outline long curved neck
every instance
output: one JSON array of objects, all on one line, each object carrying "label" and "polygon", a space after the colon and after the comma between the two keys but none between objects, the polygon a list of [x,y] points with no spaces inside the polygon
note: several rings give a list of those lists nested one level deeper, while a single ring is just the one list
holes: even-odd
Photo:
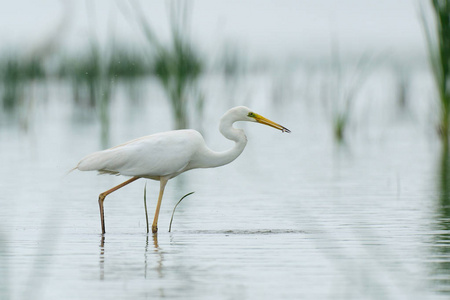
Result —
[{"label": "long curved neck", "polygon": [[235,142],[234,147],[228,150],[220,152],[216,152],[209,149],[206,154],[206,158],[204,167],[209,168],[221,166],[230,163],[236,159],[243,151],[247,143],[247,138],[243,130],[234,128],[233,123],[237,121],[226,114],[222,118],[220,122],[219,129],[222,134],[227,138]]}]

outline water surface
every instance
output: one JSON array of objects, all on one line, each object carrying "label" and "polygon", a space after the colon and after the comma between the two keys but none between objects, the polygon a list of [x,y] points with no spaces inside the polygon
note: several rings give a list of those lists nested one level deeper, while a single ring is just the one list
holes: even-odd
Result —
[{"label": "water surface", "polygon": [[[30,128],[26,133],[13,124],[0,128],[1,185],[0,209],[0,290],[2,299],[140,299],[159,297],[189,299],[444,299],[450,294],[449,196],[446,186],[448,164],[431,129],[421,125],[422,94],[418,93],[406,117],[380,109],[388,107],[391,91],[380,93],[376,85],[383,84],[382,75],[366,93],[378,100],[362,106],[362,111],[372,112],[364,122],[356,118],[349,143],[340,145],[333,143],[329,122],[312,93],[281,103],[271,101],[265,78],[255,78],[247,83],[246,90],[252,91],[245,105],[293,130],[289,135],[255,124],[243,124],[249,139],[248,147],[235,162],[223,168],[191,171],[168,183],[161,211],[158,236],[147,235],[143,204],[144,180],[140,180],[108,196],[105,202],[107,235],[101,236],[97,199],[98,194],[121,182],[124,178],[75,171],[65,175],[83,155],[101,148],[100,124],[82,118],[71,106],[63,89],[50,89],[48,103],[36,105]],[[129,107],[120,92],[111,109],[110,145],[114,145],[139,136],[168,129],[172,123],[166,102],[153,99]],[[201,129],[212,148],[221,150],[231,146],[217,131],[218,118],[231,105],[219,90],[211,90]],[[149,181],[147,187],[149,212],[152,219],[159,183]],[[180,197],[191,191],[196,192],[181,203],[176,212],[171,233],[167,231],[173,206]]]}]

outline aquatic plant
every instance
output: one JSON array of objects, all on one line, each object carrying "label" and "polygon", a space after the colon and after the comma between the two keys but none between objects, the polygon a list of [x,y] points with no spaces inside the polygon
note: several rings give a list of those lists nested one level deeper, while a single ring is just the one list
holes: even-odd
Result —
[{"label": "aquatic plant", "polygon": [[98,103],[97,91],[98,87],[98,83],[101,78],[106,75],[105,70],[105,61],[99,45],[95,42],[91,41],[89,46],[85,52],[75,54],[75,55],[62,61],[59,72],[59,76],[70,81],[72,86],[74,102],[78,105],[92,108],[96,107]]},{"label": "aquatic plant", "polygon": [[440,111],[439,130],[443,143],[448,144],[450,113],[450,0],[430,0],[432,13],[435,21],[430,21],[425,15],[425,10],[422,6],[422,20],[428,47],[429,58],[432,70],[439,95],[439,105]]},{"label": "aquatic plant", "polygon": [[45,77],[45,71],[41,60],[37,57],[23,57],[16,53],[11,52],[11,53],[5,55],[0,58],[0,87],[2,92],[1,99],[3,109],[9,112],[22,105],[24,95],[27,83],[33,80]]},{"label": "aquatic plant", "polygon": [[109,58],[106,62],[106,67],[105,67],[109,77],[117,79],[128,80],[134,80],[140,77],[151,75],[151,67],[144,54],[136,51],[133,49],[124,47],[119,44],[110,43],[111,54]]},{"label": "aquatic plant", "polygon": [[[167,44],[162,43],[154,32],[146,17],[142,13],[142,8],[136,7],[137,18],[141,29],[151,46],[149,53],[151,57],[153,73],[161,84],[169,98],[175,122],[175,127],[179,129],[188,127],[188,113],[189,103],[194,91],[198,88],[198,80],[203,70],[203,62],[200,55],[189,38],[189,36],[185,29],[187,26],[187,10],[186,6],[171,6],[171,16],[170,20],[171,28],[171,41]],[[199,96],[197,99],[197,110],[201,113],[203,97]]]},{"label": "aquatic plant", "polygon": [[59,77],[67,79],[71,82],[73,94],[73,98],[76,105],[82,108],[98,112],[98,116],[100,120],[101,128],[101,140],[102,146],[106,147],[109,139],[109,107],[113,86],[113,79],[108,71],[108,67],[107,60],[111,53],[103,52],[97,42],[91,40],[90,45],[87,52],[76,55],[74,58],[65,59],[61,65],[59,72]]},{"label": "aquatic plant", "polygon": [[106,79],[110,81],[134,81],[139,78],[152,75],[151,65],[143,54],[115,43],[110,42],[103,49],[96,41],[92,40],[88,48],[80,53],[72,54],[69,57],[61,58],[59,64],[60,65],[58,74],[61,79],[70,80],[73,91],[73,99],[77,105],[91,107],[95,107],[99,104],[98,97],[99,81]]},{"label": "aquatic plant", "polygon": [[356,63],[352,74],[349,76],[343,71],[338,51],[337,48],[333,50],[332,71],[335,83],[328,87],[331,89],[328,96],[331,103],[331,115],[333,130],[333,134],[336,141],[340,142],[344,141],[349,122],[351,118],[357,96],[371,72],[374,58],[367,54],[363,54]]},{"label": "aquatic plant", "polygon": [[247,68],[247,63],[243,54],[241,50],[231,43],[227,43],[222,47],[223,49],[221,56],[219,60],[218,69],[222,71],[226,81],[232,81],[236,79],[240,75],[245,72],[246,66]]},{"label": "aquatic plant", "polygon": [[174,207],[171,218],[169,226],[169,230],[167,231],[171,232],[171,228],[172,224],[175,211],[177,207],[182,201],[183,199],[192,194],[196,192],[191,192],[186,194],[176,203],[176,205]]},{"label": "aquatic plant", "polygon": [[2,103],[5,110],[9,111],[18,105],[23,91],[22,80],[21,76],[20,71],[19,61],[13,58],[5,59],[3,60],[1,68],[2,90],[3,90],[2,97]]}]

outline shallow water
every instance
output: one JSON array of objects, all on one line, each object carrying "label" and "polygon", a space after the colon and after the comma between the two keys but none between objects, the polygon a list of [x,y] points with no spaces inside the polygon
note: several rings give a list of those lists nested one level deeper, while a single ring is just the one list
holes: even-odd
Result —
[{"label": "shallow water", "polygon": [[[242,125],[250,140],[244,153],[230,165],[217,169],[191,171],[169,182],[161,209],[158,236],[147,235],[143,204],[144,180],[140,180],[108,196],[105,202],[106,235],[101,237],[97,198],[99,193],[123,181],[120,177],[75,172],[65,175],[85,154],[100,149],[100,124],[82,119],[64,98],[64,90],[50,89],[48,104],[36,105],[29,132],[24,132],[14,126],[4,126],[0,130],[1,183],[0,238],[0,294],[2,299],[133,299],[160,297],[190,299],[444,299],[450,295],[449,199],[446,187],[447,169],[437,139],[418,117],[423,110],[424,97],[417,93],[406,116],[384,111],[389,105],[388,93],[375,92],[384,79],[377,80],[365,93],[378,99],[370,103],[371,115],[365,122],[357,122],[348,144],[338,145],[333,143],[327,119],[313,100],[286,99],[282,106],[268,98],[264,77],[250,81],[246,89],[254,91],[247,104],[263,115],[288,127],[293,133],[282,134],[270,128],[251,124]],[[119,96],[112,106],[110,144],[114,145],[138,136],[165,130],[172,125],[166,102],[153,100],[128,108],[123,98]],[[209,145],[218,150],[231,146],[217,131],[217,119],[230,105],[217,96],[221,91],[211,90],[212,100],[207,105],[202,130]],[[152,220],[159,183],[149,181],[147,187],[149,213]],[[191,191],[196,191],[180,204],[175,214],[171,234],[168,228],[173,207],[180,197]]]}]

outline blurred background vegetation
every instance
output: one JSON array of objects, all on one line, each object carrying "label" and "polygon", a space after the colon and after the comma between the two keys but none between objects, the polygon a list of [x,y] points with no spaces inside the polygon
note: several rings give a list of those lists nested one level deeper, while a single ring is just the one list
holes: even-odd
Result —
[{"label": "blurred background vegetation", "polygon": [[[435,237],[439,254],[448,258],[450,234],[450,158],[449,154],[450,114],[450,0],[390,0],[368,1],[357,0],[277,1],[262,0],[240,1],[169,1],[151,2],[132,0],[63,1],[45,0],[41,1],[18,1],[5,5],[0,33],[4,37],[0,46],[0,134],[14,132],[28,134],[37,122],[59,113],[38,115],[40,106],[49,109],[57,103],[65,103],[78,123],[68,135],[95,135],[92,124],[99,124],[99,147],[77,147],[86,151],[109,147],[115,120],[114,111],[124,115],[130,107],[146,113],[145,108],[167,107],[168,126],[161,128],[144,128],[147,134],[162,130],[189,128],[201,129],[203,120],[214,121],[228,108],[235,105],[266,106],[267,118],[279,109],[291,123],[275,119],[294,131],[289,138],[302,147],[307,161],[317,146],[314,140],[304,141],[306,135],[290,126],[304,126],[301,130],[328,135],[336,164],[340,166],[339,155],[354,142],[367,143],[367,156],[377,160],[385,159],[389,166],[395,166],[385,149],[376,147],[396,124],[397,134],[414,132],[412,147],[422,141],[414,133],[421,134],[438,145],[439,155],[437,162],[438,214]],[[359,193],[372,194],[374,188],[385,188],[384,182],[395,177],[399,192],[401,179],[396,167],[376,173],[380,178],[370,178]],[[438,269],[445,280],[448,294],[449,276],[448,259]],[[337,188],[336,193],[349,189],[358,189],[357,185],[345,183]],[[358,137],[370,136],[375,126],[380,134],[373,140]],[[286,180],[296,186],[305,177]],[[210,119],[206,113],[208,106],[215,109]],[[321,165],[324,157],[318,157],[312,166]],[[325,174],[319,174],[315,180],[321,189],[320,182]],[[340,172],[354,172],[346,165]],[[311,117],[306,121],[298,120],[298,116]],[[300,107],[308,112],[302,114],[296,111]],[[4,142],[14,135],[5,134]],[[16,150],[8,150],[5,159]],[[399,202],[398,196],[387,202]],[[408,160],[405,165],[420,163]],[[54,152],[57,147],[45,145]],[[372,157],[369,148],[378,153]],[[58,140],[68,132],[63,130]],[[405,142],[399,134],[398,142]],[[17,35],[17,39],[6,38]]]},{"label": "blurred background vegetation", "polygon": [[[371,75],[386,67],[391,68],[391,81],[397,91],[397,108],[407,110],[411,94],[412,68],[420,66],[412,50],[409,56],[404,53],[391,53],[388,47],[362,49],[350,52],[330,25],[330,39],[316,56],[304,56],[300,53],[289,55],[283,53],[270,59],[263,56],[248,56],[245,45],[229,41],[224,37],[221,44],[211,50],[205,51],[205,46],[198,42],[191,30],[193,20],[194,3],[187,1],[166,2],[164,7],[153,8],[138,1],[117,1],[109,6],[114,12],[108,16],[107,34],[98,34],[97,28],[99,20],[98,11],[102,11],[104,3],[86,2],[84,11],[89,25],[88,31],[84,33],[84,42],[76,47],[64,46],[65,36],[72,20],[73,2],[61,0],[58,25],[52,27],[50,34],[25,48],[12,44],[4,44],[0,49],[0,95],[2,124],[17,124],[26,131],[30,127],[35,101],[44,101],[37,93],[44,93],[49,86],[59,85],[69,87],[73,104],[77,111],[84,111],[87,116],[100,121],[102,146],[108,145],[111,118],[110,107],[119,87],[125,87],[129,101],[138,101],[145,97],[138,92],[147,81],[155,80],[160,85],[171,108],[174,129],[194,127],[193,121],[202,117],[207,97],[201,83],[219,74],[229,88],[230,99],[233,95],[233,87],[246,78],[263,73],[272,74],[273,100],[280,103],[288,98],[294,101],[309,96],[308,89],[316,88],[322,96],[321,106],[329,122],[330,131],[336,142],[347,141],[349,130],[356,125],[359,94],[370,80]],[[439,119],[433,120],[444,144],[448,144],[450,112],[449,72],[450,50],[449,1],[432,0],[416,7],[423,17],[421,26],[424,30],[433,74],[435,79],[437,97],[430,96],[429,102],[437,103]],[[116,35],[118,19],[122,20],[121,26],[128,26],[141,41]],[[292,87],[297,80],[295,72],[306,74],[304,87]],[[230,105],[247,103],[235,103],[230,100]]]}]

